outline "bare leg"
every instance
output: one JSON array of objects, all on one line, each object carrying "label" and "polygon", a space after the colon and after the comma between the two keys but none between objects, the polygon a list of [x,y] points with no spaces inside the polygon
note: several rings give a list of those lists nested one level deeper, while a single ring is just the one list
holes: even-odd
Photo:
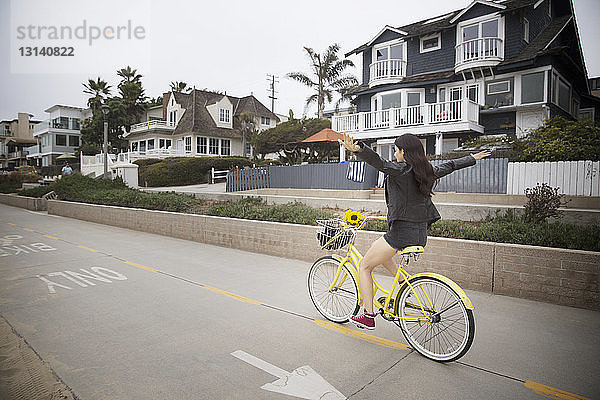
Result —
[{"label": "bare leg", "polygon": [[[368,313],[373,314],[373,298],[374,294],[372,277],[371,274],[374,268],[381,264],[391,272],[391,267],[393,270],[393,263],[392,258],[395,254],[396,250],[390,246],[382,236],[373,243],[360,262],[359,271],[359,275],[360,287],[365,309]],[[393,272],[395,275],[396,271]]]}]

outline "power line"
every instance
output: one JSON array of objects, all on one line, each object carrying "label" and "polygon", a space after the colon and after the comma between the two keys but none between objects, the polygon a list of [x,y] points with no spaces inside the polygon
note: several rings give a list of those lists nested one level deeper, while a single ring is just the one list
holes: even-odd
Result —
[{"label": "power line", "polygon": [[271,94],[268,96],[271,100],[271,110],[274,114],[274,103],[277,98],[274,94],[278,93],[275,89],[275,83],[279,83],[278,76],[269,74],[267,74],[267,80],[269,83],[269,87],[266,91]]}]

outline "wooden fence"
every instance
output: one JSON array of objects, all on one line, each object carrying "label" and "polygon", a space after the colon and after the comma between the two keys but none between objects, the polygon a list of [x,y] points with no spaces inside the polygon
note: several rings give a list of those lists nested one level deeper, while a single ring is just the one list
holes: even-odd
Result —
[{"label": "wooden fence", "polygon": [[589,196],[600,196],[600,185],[599,172],[600,162],[596,161],[559,161],[557,162],[517,162],[508,164],[507,194],[523,194],[526,188],[535,187],[537,183],[546,183],[552,187],[558,187],[561,193],[566,195]]},{"label": "wooden fence", "polygon": [[[587,161],[524,163],[509,163],[507,158],[501,159],[482,159],[474,166],[456,171],[439,180],[434,190],[438,192],[513,194],[523,195],[526,188],[533,188],[539,183],[546,183],[553,187],[559,187],[562,194],[582,196],[600,196],[600,162]],[[331,163],[288,166],[274,166],[230,171],[227,176],[227,192],[266,188],[344,189],[351,190],[368,189],[377,186],[377,171],[368,165],[365,169],[364,181],[357,182],[347,179],[348,163]],[[431,163],[436,165],[445,161],[436,160]]]}]

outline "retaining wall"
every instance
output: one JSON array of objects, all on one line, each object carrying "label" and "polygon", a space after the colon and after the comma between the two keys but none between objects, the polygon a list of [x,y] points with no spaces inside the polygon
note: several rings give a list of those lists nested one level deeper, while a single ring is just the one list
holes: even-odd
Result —
[{"label": "retaining wall", "polygon": [[[410,273],[426,271],[438,272],[451,278],[464,288],[591,309],[600,309],[600,294],[597,277],[600,273],[600,253],[529,246],[429,237],[425,254],[416,262],[412,261],[408,269]],[[48,213],[52,214],[120,227],[237,249],[312,262],[327,253],[318,249],[316,238],[318,227],[198,215],[136,209],[48,200]],[[383,233],[376,232],[360,232],[355,243],[359,249],[365,249]]]},{"label": "retaining wall", "polygon": [[0,203],[6,204],[12,206],[23,208],[33,211],[46,211],[46,200],[41,198],[34,198],[21,196],[14,194],[0,194]]}]

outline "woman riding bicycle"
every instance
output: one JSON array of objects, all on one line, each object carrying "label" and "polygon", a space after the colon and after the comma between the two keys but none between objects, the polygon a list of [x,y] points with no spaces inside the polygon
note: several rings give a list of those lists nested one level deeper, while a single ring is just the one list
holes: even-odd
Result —
[{"label": "woman riding bicycle", "polygon": [[456,170],[474,165],[479,160],[490,155],[488,150],[457,159],[448,161],[434,167],[426,158],[422,142],[414,135],[408,133],[398,137],[394,143],[396,161],[387,161],[361,142],[355,142],[351,136],[343,134],[344,139],[339,141],[345,148],[353,152],[361,159],[386,175],[384,183],[387,208],[388,231],[372,244],[360,262],[359,273],[360,288],[364,304],[363,312],[351,317],[352,321],[360,328],[375,329],[373,306],[373,283],[371,274],[376,266],[383,265],[392,275],[396,275],[396,267],[392,259],[396,252],[408,246],[425,246],[427,239],[427,227],[441,218],[431,199],[432,189],[436,180]]}]

